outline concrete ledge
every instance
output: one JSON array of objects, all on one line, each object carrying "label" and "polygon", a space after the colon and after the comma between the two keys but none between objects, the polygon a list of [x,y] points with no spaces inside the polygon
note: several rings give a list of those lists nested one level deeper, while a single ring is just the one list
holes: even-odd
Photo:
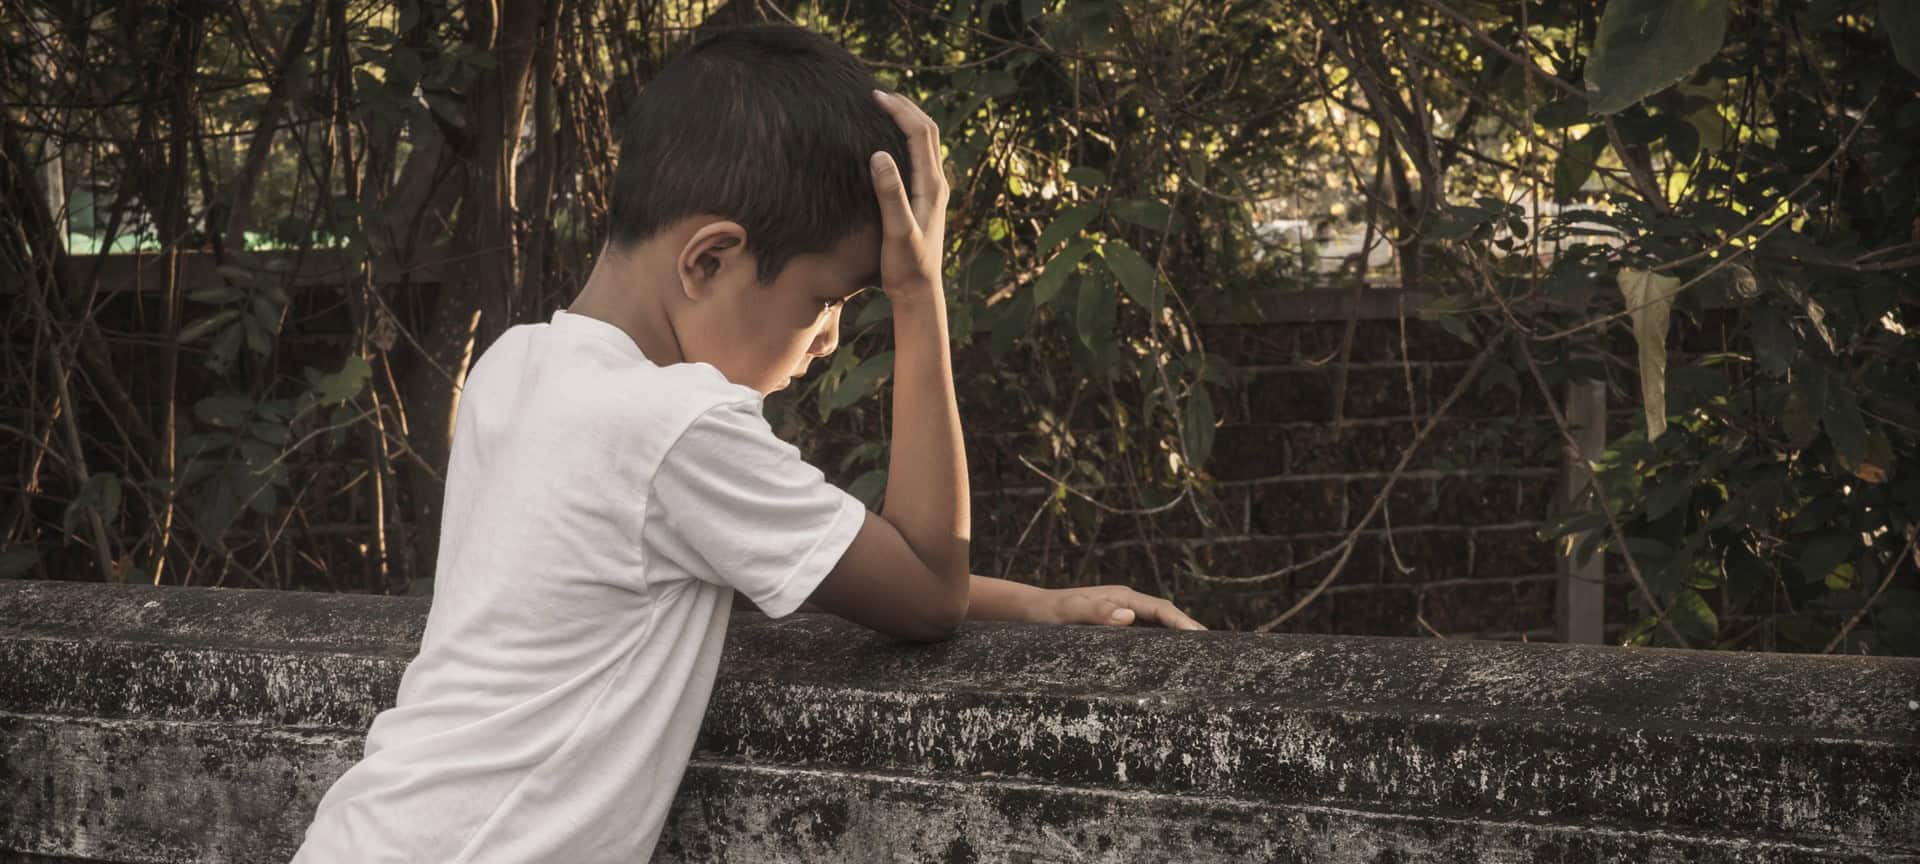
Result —
[{"label": "concrete ledge", "polygon": [[[827,616],[800,615],[779,621],[737,614],[700,744],[660,853],[664,861],[848,860],[1755,861],[1920,861],[1920,660],[1764,655],[1543,645],[974,624],[941,646],[900,645]],[[244,591],[0,582],[0,861],[52,858],[136,862],[286,860],[325,788],[359,756],[363,730],[392,697],[424,623],[425,600]]]}]

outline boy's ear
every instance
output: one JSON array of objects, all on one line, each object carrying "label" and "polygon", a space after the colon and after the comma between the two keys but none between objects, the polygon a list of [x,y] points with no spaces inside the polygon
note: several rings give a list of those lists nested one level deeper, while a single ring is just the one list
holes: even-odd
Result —
[{"label": "boy's ear", "polygon": [[681,249],[676,261],[676,270],[688,299],[700,299],[710,292],[715,279],[738,268],[754,268],[755,262],[746,250],[746,233],[744,227],[733,221],[720,220],[704,224],[691,235]]}]

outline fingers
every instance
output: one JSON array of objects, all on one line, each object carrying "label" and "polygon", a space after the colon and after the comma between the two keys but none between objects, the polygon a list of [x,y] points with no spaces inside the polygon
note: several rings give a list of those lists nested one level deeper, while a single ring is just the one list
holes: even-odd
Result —
[{"label": "fingers", "polygon": [[1136,607],[1136,611],[1141,617],[1154,621],[1166,628],[1188,630],[1205,630],[1206,628],[1165,599],[1136,595],[1145,601],[1145,608]]},{"label": "fingers", "polygon": [[870,159],[870,168],[881,213],[883,236],[890,238],[910,237],[918,227],[896,164],[890,154],[881,151],[874,153]]},{"label": "fingers", "polygon": [[914,165],[913,188],[914,211],[923,223],[935,214],[944,212],[949,192],[942,167],[937,124],[918,106],[904,96],[875,90],[876,101],[886,110],[906,136]]},{"label": "fingers", "polygon": [[1098,589],[1100,593],[1084,593],[1070,599],[1068,622],[1115,626],[1127,626],[1137,623],[1156,624],[1170,629],[1203,630],[1208,629],[1186,614],[1169,601],[1124,588]]}]

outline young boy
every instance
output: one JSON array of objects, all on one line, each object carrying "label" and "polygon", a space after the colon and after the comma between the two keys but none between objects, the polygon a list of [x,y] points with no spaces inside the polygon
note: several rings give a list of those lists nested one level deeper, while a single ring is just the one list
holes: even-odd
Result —
[{"label": "young boy", "polygon": [[[396,704],[373,721],[362,758],[325,794],[295,862],[639,862],[652,855],[710,695],[735,590],[776,618],[804,603],[906,640],[944,640],[967,618],[1119,624],[1140,620],[1200,629],[1166,601],[1114,587],[1050,591],[969,574],[969,486],[952,378],[941,264],[947,195],[935,125],[907,98],[877,91],[867,70],[841,47],[797,28],[751,28],[718,35],[687,51],[646,87],[626,124],[610,207],[611,237],[579,297],[549,323],[512,327],[482,354],[464,387],[449,466],[436,589],[419,653],[404,673]],[[760,403],[834,350],[844,302],[876,283],[890,297],[896,346],[890,472],[882,513],[869,512],[773,435]]]}]

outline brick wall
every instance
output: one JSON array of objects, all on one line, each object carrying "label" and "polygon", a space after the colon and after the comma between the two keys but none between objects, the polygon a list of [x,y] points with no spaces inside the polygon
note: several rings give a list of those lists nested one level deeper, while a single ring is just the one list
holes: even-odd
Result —
[{"label": "brick wall", "polygon": [[[1046,461],[1039,439],[1002,428],[976,404],[966,404],[975,497],[975,568],[1050,586],[1122,582],[1178,600],[1215,627],[1249,628],[1274,618],[1319,582],[1326,565],[1267,581],[1227,586],[1185,575],[1188,566],[1219,578],[1259,574],[1305,560],[1338,543],[1363,514],[1416,431],[1464,374],[1476,350],[1425,320],[1400,316],[1422,302],[1382,288],[1363,296],[1343,387],[1338,354],[1354,299],[1340,291],[1270,296],[1261,323],[1236,323],[1219,314],[1201,331],[1207,348],[1239,367],[1238,386],[1214,391],[1223,418],[1211,460],[1210,527],[1184,506],[1148,517],[1103,514],[1095,531],[1063,531],[1045,505],[1053,490],[1015,457]],[[1556,568],[1548,544],[1535,538],[1557,488],[1560,456],[1551,423],[1530,382],[1499,377],[1505,363],[1494,362],[1444,419],[1395,485],[1385,516],[1363,534],[1341,577],[1281,630],[1301,632],[1391,635],[1551,636]],[[267,584],[299,584],[335,590],[376,590],[365,549],[373,538],[364,495],[327,494],[359,472],[358,448],[348,448],[317,470],[306,506],[329,524],[294,526],[273,538],[307,553]],[[141,405],[158,405],[162,394],[151,340],[143,335],[158,319],[153,292],[127,292],[101,311],[114,361]],[[281,369],[336,366],[346,310],[332,292],[299,292],[276,356]],[[182,362],[181,400],[188,407],[214,384],[192,359]],[[1609,585],[1609,632],[1624,623],[1627,590]],[[422,294],[397,291],[394,302],[412,325]],[[91,562],[50,554],[49,568],[85,573]],[[1093,490],[1114,506],[1137,507],[1120,488]],[[1080,420],[1084,437],[1098,442],[1104,432],[1092,414]],[[404,342],[396,348],[396,374],[404,374],[409,350]],[[831,473],[836,455],[813,453]]]},{"label": "brick wall", "polygon": [[[1382,291],[1362,302],[1343,388],[1338,357],[1349,302],[1325,293],[1270,303],[1267,323],[1213,323],[1202,329],[1205,345],[1240,368],[1239,384],[1215,395],[1224,418],[1209,465],[1219,522],[1209,531],[1186,507],[1148,517],[1107,515],[1094,542],[1072,545],[1027,524],[1051,490],[993,442],[974,446],[977,565],[1056,586],[1120,581],[1177,598],[1213,626],[1251,628],[1270,620],[1311,590],[1328,571],[1325,563],[1274,580],[1235,585],[1208,583],[1182,573],[1187,562],[1213,577],[1253,576],[1309,559],[1340,542],[1364,515],[1419,429],[1467,372],[1477,350],[1429,322],[1399,315],[1398,292]],[[1279,629],[1298,632],[1415,636],[1440,634],[1503,638],[1552,638],[1557,575],[1552,548],[1535,534],[1550,514],[1562,471],[1556,431],[1535,386],[1490,363],[1429,436],[1392,489],[1383,514],[1361,536],[1340,577],[1318,599]],[[1610,585],[1608,623],[1616,631],[1624,618],[1626,592]]]}]

